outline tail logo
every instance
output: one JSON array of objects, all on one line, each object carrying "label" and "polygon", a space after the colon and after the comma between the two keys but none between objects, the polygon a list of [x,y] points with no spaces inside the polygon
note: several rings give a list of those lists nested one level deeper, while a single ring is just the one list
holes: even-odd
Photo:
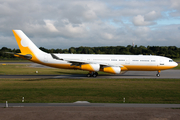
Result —
[{"label": "tail logo", "polygon": [[21,45],[24,47],[28,47],[29,44],[27,40],[21,39]]}]

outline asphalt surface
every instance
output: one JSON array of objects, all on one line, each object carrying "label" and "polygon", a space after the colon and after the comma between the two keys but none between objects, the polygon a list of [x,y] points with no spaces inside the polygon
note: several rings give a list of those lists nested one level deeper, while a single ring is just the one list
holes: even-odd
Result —
[{"label": "asphalt surface", "polygon": [[[115,107],[130,108],[130,107],[133,108],[176,108],[180,109],[180,104],[133,104],[119,103],[121,104],[115,103],[82,103],[85,101],[78,101],[78,103],[8,103],[8,107]],[[0,103],[0,107],[6,107],[6,103]]]},{"label": "asphalt surface", "polygon": [[[177,79],[180,78],[180,70],[165,70],[160,73],[160,77],[156,77],[156,73],[158,72],[154,71],[129,71],[122,73],[124,74],[119,74],[115,75],[111,74],[100,75],[95,78],[154,78],[152,79],[166,78],[170,79],[171,78]],[[38,75],[0,75],[0,78],[54,78],[54,79],[69,78],[74,79],[87,78],[85,74],[81,74],[67,75],[40,75],[36,74]]]},{"label": "asphalt surface", "polygon": [[131,108],[111,107],[11,107],[9,108],[0,108],[0,119],[5,120],[179,120],[180,116],[180,109],[176,109],[158,108],[135,108],[131,107]]}]

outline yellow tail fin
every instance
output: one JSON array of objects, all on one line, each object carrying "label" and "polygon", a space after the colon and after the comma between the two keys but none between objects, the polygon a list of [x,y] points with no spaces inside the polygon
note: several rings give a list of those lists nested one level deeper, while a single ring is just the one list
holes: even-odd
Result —
[{"label": "yellow tail fin", "polygon": [[42,52],[28,37],[20,30],[12,30],[16,39],[18,45],[22,54],[34,54],[36,52]]},{"label": "yellow tail fin", "polygon": [[29,56],[33,56],[31,57],[32,59],[30,60],[40,61],[36,59],[38,58],[38,56],[45,54],[45,53],[38,48],[21,30],[12,30],[14,34],[15,38],[20,49],[21,53],[17,55],[18,54],[14,54],[18,57],[18,56],[20,57],[27,58],[25,57],[30,58]]}]

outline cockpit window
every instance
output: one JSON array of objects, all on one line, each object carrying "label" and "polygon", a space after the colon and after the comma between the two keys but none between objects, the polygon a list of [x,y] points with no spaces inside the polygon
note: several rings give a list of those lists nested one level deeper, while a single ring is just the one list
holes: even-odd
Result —
[{"label": "cockpit window", "polygon": [[169,62],[173,62],[173,60],[169,60]]}]

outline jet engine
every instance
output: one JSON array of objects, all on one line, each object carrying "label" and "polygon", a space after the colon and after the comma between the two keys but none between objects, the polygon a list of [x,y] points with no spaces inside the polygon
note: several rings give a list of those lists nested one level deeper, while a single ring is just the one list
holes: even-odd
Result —
[{"label": "jet engine", "polygon": [[105,72],[116,74],[119,74],[121,72],[121,68],[119,67],[104,67],[103,70]]},{"label": "jet engine", "polygon": [[100,69],[100,65],[98,64],[82,64],[81,67],[82,70],[93,71],[99,71]]}]

